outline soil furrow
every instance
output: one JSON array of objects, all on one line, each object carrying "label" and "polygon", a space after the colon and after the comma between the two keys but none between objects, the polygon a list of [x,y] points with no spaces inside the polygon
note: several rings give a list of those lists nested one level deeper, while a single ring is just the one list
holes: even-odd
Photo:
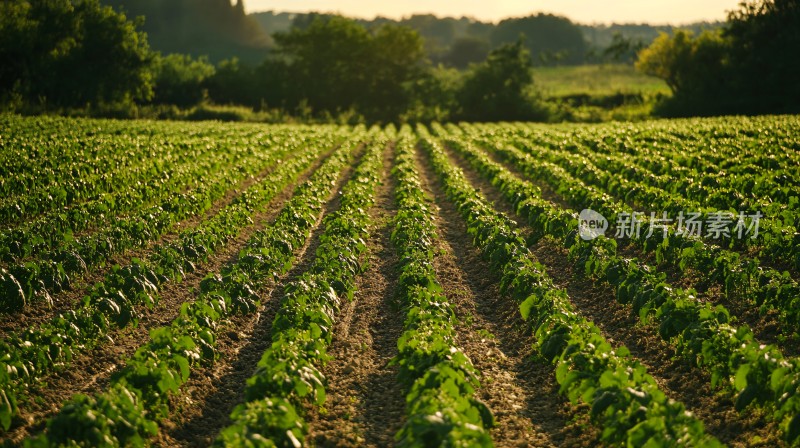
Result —
[{"label": "soil furrow", "polygon": [[[654,254],[646,252],[641,248],[630,242],[620,241],[620,254],[632,258],[638,258],[667,275],[667,281],[676,287],[687,289],[692,288],[696,290],[698,299],[715,304],[720,304],[730,311],[731,315],[737,318],[739,324],[747,324],[752,330],[756,338],[763,343],[777,345],[787,357],[793,357],[800,356],[800,347],[796,337],[787,342],[783,340],[790,332],[780,330],[782,325],[777,310],[770,310],[762,315],[757,306],[748,302],[746,298],[734,296],[728,298],[723,287],[717,283],[713,283],[702,273],[691,269],[686,272],[682,272],[677,268],[667,263],[658,264]],[[521,179],[527,180],[541,189],[543,198],[565,209],[579,210],[553,190],[547,183],[539,179],[530,178],[511,164],[507,163],[489,151],[483,151],[493,160]],[[762,262],[763,266],[769,266]]]},{"label": "soil furrow", "polygon": [[[760,411],[749,410],[742,414],[736,413],[731,398],[711,389],[709,376],[695,368],[685,359],[677,357],[674,348],[659,338],[657,327],[639,325],[638,318],[616,302],[615,293],[609,285],[596,283],[577,272],[568,257],[567,251],[555,240],[545,238],[529,248],[559,287],[564,288],[578,311],[597,325],[612,345],[625,345],[655,379],[660,388],[670,397],[681,402],[704,423],[708,432],[730,446],[749,446],[755,441],[761,440],[771,446],[783,446],[776,424],[767,421]],[[452,162],[463,170],[468,180],[494,203],[496,209],[513,217],[517,217],[509,203],[504,200],[499,190],[481,177],[457,154],[448,150]]]},{"label": "soil furrow", "polygon": [[559,395],[553,367],[547,363],[532,357],[532,336],[522,321],[514,302],[499,292],[499,278],[491,273],[489,268],[471,242],[464,221],[453,204],[445,199],[443,187],[426,160],[419,157],[418,161],[424,189],[435,201],[438,210],[437,225],[440,237],[436,268],[439,279],[448,297],[455,307],[461,323],[458,327],[459,344],[481,373],[483,382],[477,396],[487,403],[497,419],[492,435],[497,446],[596,446],[599,442],[599,434],[578,409]]},{"label": "soil furrow", "polygon": [[157,247],[177,240],[182,232],[196,227],[231,203],[241,193],[269,176],[280,164],[274,164],[258,174],[245,179],[212,204],[211,208],[204,213],[190,217],[175,224],[170,231],[157,239],[149,242],[143,247],[129,250],[112,255],[104,265],[92,268],[87,274],[74,277],[74,285],[63,291],[52,295],[53,305],[49,306],[45,303],[34,303],[24,309],[20,312],[4,316],[0,314],[0,337],[5,337],[10,333],[22,331],[27,328],[39,325],[62,313],[74,308],[90,290],[92,286],[101,281],[115,265],[124,266],[129,264],[133,259],[144,259]]},{"label": "soil furrow", "polygon": [[334,150],[330,150],[321,157],[295,182],[288,186],[275,198],[253,217],[253,223],[242,229],[238,235],[210,257],[206,263],[200,264],[196,270],[185,277],[182,282],[168,282],[160,292],[161,300],[157,308],[147,312],[136,327],[113,332],[109,336],[109,340],[90,351],[76,356],[69,369],[51,375],[40,384],[32,386],[29,390],[27,402],[20,406],[23,423],[3,435],[5,439],[17,442],[42,430],[47,419],[58,411],[63,403],[77,393],[90,394],[107,386],[111,374],[148,339],[150,330],[169,324],[177,316],[181,306],[184,302],[193,300],[202,280],[208,273],[217,272],[225,265],[233,262],[250,237],[274,218],[283,206],[291,197],[295,187],[309,178]]},{"label": "soil furrow", "polygon": [[368,270],[358,277],[355,298],[343,306],[338,319],[329,353],[333,358],[322,370],[328,381],[328,394],[324,409],[312,409],[307,418],[310,429],[309,439],[317,446],[364,446],[377,447],[390,446],[403,419],[405,394],[397,379],[397,368],[388,364],[397,353],[397,341],[402,333],[403,316],[395,294],[399,275],[399,260],[390,240],[392,220],[396,213],[394,198],[395,181],[390,175],[394,152],[391,144],[384,152],[382,184],[376,193],[376,203],[369,212],[372,223],[371,237],[367,243],[369,247]]},{"label": "soil furrow", "polygon": [[[221,430],[230,424],[230,414],[236,405],[244,402],[246,381],[253,373],[263,353],[272,343],[271,326],[279,307],[285,287],[307,270],[315,255],[320,236],[325,229],[321,225],[323,217],[339,208],[341,188],[354,172],[352,163],[341,174],[322,213],[304,247],[297,251],[295,266],[277,282],[268,282],[259,290],[262,306],[258,312],[248,316],[235,316],[225,331],[221,331],[216,345],[221,357],[213,366],[202,368],[193,374],[180,395],[172,396],[170,406],[172,411],[169,418],[162,423],[162,428],[154,442],[155,446],[174,447],[205,447],[210,445]],[[288,190],[284,202],[291,198],[294,190]],[[260,228],[267,227],[265,222]]]}]

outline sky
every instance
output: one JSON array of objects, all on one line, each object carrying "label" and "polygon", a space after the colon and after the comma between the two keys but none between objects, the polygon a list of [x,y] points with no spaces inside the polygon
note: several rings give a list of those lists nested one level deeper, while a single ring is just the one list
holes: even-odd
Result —
[{"label": "sky", "polygon": [[740,0],[488,0],[407,0],[395,2],[359,0],[244,0],[247,12],[267,11],[296,12],[318,11],[323,12],[338,12],[348,16],[364,18],[372,18],[378,15],[394,18],[398,18],[416,13],[431,13],[441,16],[470,16],[483,21],[497,21],[503,18],[528,15],[532,13],[543,12],[563,15],[578,23],[621,23],[682,24],[705,20],[725,20],[727,10],[735,9]]}]

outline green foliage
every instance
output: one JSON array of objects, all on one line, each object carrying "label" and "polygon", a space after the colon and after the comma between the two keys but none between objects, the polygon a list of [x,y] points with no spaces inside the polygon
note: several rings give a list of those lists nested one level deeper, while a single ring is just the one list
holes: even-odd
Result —
[{"label": "green foliage", "polygon": [[[268,202],[315,160],[330,141],[323,139],[296,156],[284,162],[261,183],[252,186],[224,208],[193,229],[182,232],[176,241],[154,246],[152,255],[146,260],[134,260],[127,266],[114,268],[101,282],[95,285],[76,310],[66,312],[41,325],[16,334],[10,334],[0,345],[5,355],[0,360],[0,370],[10,373],[0,377],[0,388],[8,406],[0,407],[0,422],[5,421],[8,408],[16,414],[15,396],[25,393],[25,387],[39,380],[45,375],[70,364],[75,354],[92,348],[115,327],[122,328],[135,324],[145,308],[153,309],[159,301],[159,291],[167,281],[180,279],[236,235],[258,209]],[[151,413],[162,414],[167,397],[185,382],[189,366],[197,362],[212,362],[217,356],[213,346],[218,321],[238,312],[250,313],[256,310],[258,302],[253,282],[258,276],[268,278],[273,275],[273,269],[284,270],[291,266],[292,252],[276,252],[263,263],[259,264],[269,252],[257,248],[258,257],[242,257],[239,264],[223,271],[218,278],[206,279],[201,283],[202,299],[183,306],[180,315],[171,326],[153,332],[149,344],[140,349],[123,372],[115,379],[139,391]],[[287,129],[265,156],[266,166],[272,165],[304,142]],[[284,242],[287,231],[281,229],[279,241]],[[229,190],[226,185],[218,195]],[[210,208],[210,200],[202,210]],[[263,167],[250,167],[260,171]]]},{"label": "green foliage", "polygon": [[413,143],[409,127],[403,127],[396,147],[397,155],[393,174],[398,184],[395,193],[399,209],[395,219],[391,240],[398,249],[401,257],[400,292],[406,312],[404,331],[397,343],[398,355],[391,361],[400,367],[399,379],[411,388],[406,396],[407,420],[395,437],[401,446],[411,447],[436,446],[492,446],[492,440],[486,430],[494,424],[494,418],[486,405],[473,396],[479,384],[477,371],[469,359],[456,345],[455,314],[436,277],[433,265],[437,235],[433,216],[415,168]]},{"label": "green foliage", "polygon": [[[280,434],[280,446],[301,446],[307,430],[303,417],[294,411],[310,404],[321,406],[326,400],[325,378],[319,369],[328,359],[326,348],[331,343],[334,318],[344,298],[351,299],[355,289],[355,279],[365,268],[361,261],[368,251],[365,241],[369,236],[370,217],[366,212],[375,201],[375,193],[379,180],[377,174],[386,140],[371,133],[365,135],[361,127],[345,150],[339,150],[314,176],[313,181],[301,186],[263,238],[274,241],[274,247],[287,257],[303,244],[319,216],[339,173],[349,161],[360,138],[373,140],[351,179],[342,190],[340,209],[324,218],[324,229],[311,266],[298,279],[287,285],[272,327],[272,345],[263,353],[256,372],[247,382],[246,394],[247,404],[236,408],[231,416],[234,423],[220,434],[216,445],[232,443],[236,446],[263,445],[263,434]],[[275,407],[272,403],[285,403]]]},{"label": "green foliage", "polygon": [[672,37],[662,33],[653,44],[640,52],[636,67],[646,74],[664,79],[674,95],[685,95],[708,94],[709,90],[718,89],[719,79],[723,72],[722,60],[726,45],[720,32],[705,31],[695,39],[690,32],[679,30]]},{"label": "green foliage", "polygon": [[800,88],[796,81],[796,75],[800,70],[800,61],[795,57],[789,56],[800,52],[800,3],[796,0],[761,0],[756,2],[743,2],[738,9],[730,11],[724,34],[730,43],[726,56],[730,61],[731,91],[742,97],[739,102],[742,106],[736,112],[755,113],[800,113]]},{"label": "green foliage", "polygon": [[523,35],[526,48],[533,57],[536,64],[546,65],[577,64],[583,62],[587,46],[580,28],[573,24],[569,19],[549,14],[539,14],[521,18],[505,19],[496,26],[491,35],[491,41],[494,48],[498,48],[516,41]]},{"label": "green foliage", "polygon": [[164,54],[178,53],[190,55],[195,58],[206,57],[213,63],[236,57],[251,64],[257,64],[268,54],[270,38],[252,18],[245,14],[243,1],[195,0],[100,0],[104,4],[109,5],[131,17],[143,17],[142,31],[146,33],[153,49]]},{"label": "green foliage", "polygon": [[800,7],[796,0],[760,0],[756,2],[743,2],[738,9],[731,12],[723,30],[712,32],[707,31],[694,38],[688,31],[677,31],[671,36],[663,34],[650,46],[640,53],[637,67],[644,72],[665,79],[675,95],[661,106],[660,113],[669,116],[737,114],[784,113],[797,112],[800,101],[800,89],[793,80],[800,66],[796,58],[785,56],[800,51]]},{"label": "green foliage", "polygon": [[[259,308],[257,284],[287,271],[292,265],[294,255],[292,246],[286,247],[285,239],[306,240],[315,220],[309,219],[298,222],[297,213],[308,207],[314,213],[319,213],[331,184],[347,161],[355,144],[351,143],[343,147],[323,165],[284,209],[266,234],[258,233],[251,238],[235,263],[224,268],[219,274],[207,276],[201,283],[198,300],[183,304],[179,315],[170,325],[152,330],[149,342],[139,348],[122,369],[112,377],[112,389],[96,398],[89,399],[79,398],[81,409],[77,414],[68,403],[50,422],[46,433],[26,442],[32,446],[93,445],[94,437],[100,437],[110,445],[140,445],[158,430],[156,424],[167,415],[170,396],[176,394],[188,379],[192,369],[199,364],[211,365],[216,359],[216,332],[236,314],[252,314]],[[284,177],[285,183],[265,181],[263,194],[242,194],[230,206],[234,208],[248,207],[250,212],[273,197],[290,179]],[[61,431],[56,429],[74,426],[88,415],[98,415],[103,425],[90,431]],[[127,412],[109,412],[104,404],[129,401],[132,394],[137,397],[136,408]],[[298,176],[302,165],[286,163],[284,175]],[[211,229],[237,230],[243,223],[217,223]],[[285,426],[285,416],[278,415],[272,422]],[[272,409],[279,413],[291,413],[279,405]],[[301,381],[294,390],[307,394]],[[314,159],[307,158],[305,167]]]},{"label": "green foliage", "polygon": [[55,446],[66,441],[82,441],[85,446],[105,447],[124,446],[144,446],[145,438],[157,434],[157,425],[145,417],[141,395],[134,389],[130,389],[124,384],[114,384],[108,392],[94,397],[77,395],[64,405],[60,413],[49,421],[47,427],[47,436],[27,441],[25,446],[32,448]]},{"label": "green foliage", "polygon": [[470,64],[474,64],[482,62],[487,58],[490,50],[489,42],[480,38],[470,37],[463,37],[455,40],[447,54],[443,57],[442,62],[457,69],[464,69],[468,68]]},{"label": "green foliage", "polygon": [[513,121],[540,120],[547,117],[544,111],[536,105],[536,101],[530,94],[530,88],[533,84],[530,55],[523,45],[523,41],[518,41],[514,44],[506,44],[492,51],[485,62],[472,67],[457,95],[460,111],[458,115],[461,119],[472,121]]},{"label": "green foliage", "polygon": [[[501,291],[518,302],[521,314],[530,322],[536,337],[535,346],[545,358],[556,364],[556,378],[564,394],[574,403],[581,401],[591,406],[591,418],[603,429],[602,439],[608,443],[635,446],[662,446],[674,444],[715,447],[722,446],[718,441],[704,432],[702,423],[685,412],[683,405],[668,399],[638,362],[630,359],[628,350],[624,346],[615,351],[596,326],[575,312],[565,291],[556,287],[541,265],[533,261],[526,243],[513,228],[513,222],[505,216],[494,211],[484,198],[472,187],[458,168],[452,166],[438,143],[429,137],[423,140],[423,146],[431,158],[436,172],[443,181],[447,195],[455,202],[467,224],[468,232],[491,266],[501,277]],[[537,203],[538,189],[508,173],[501,167],[438,125],[434,125],[434,131],[447,139],[448,145],[465,154],[475,168],[499,187],[505,197],[517,204]],[[536,228],[553,229],[556,223],[563,222],[568,228],[556,230],[562,236],[578,223],[574,219],[562,220],[557,216],[540,218],[531,214],[529,218]],[[547,214],[546,201],[541,201],[542,211]],[[570,241],[576,236],[573,232],[566,240]],[[504,174],[498,178],[494,173]]]},{"label": "green foliage", "polygon": [[149,99],[152,94],[152,82],[150,69],[151,57],[145,35],[135,29],[135,24],[109,7],[101,6],[98,0],[61,0],[43,1],[13,0],[0,5],[0,58],[15,62],[0,70],[0,90],[5,94],[16,94],[29,104],[44,107],[82,107],[88,104],[96,105]]},{"label": "green foliage", "polygon": [[[482,50],[468,54],[478,55],[483,54],[483,58],[471,62],[481,62],[492,46],[515,42],[521,34],[527,36],[529,48],[537,64],[554,65],[607,62],[615,56],[620,55],[619,61],[633,62],[636,48],[639,44],[648,45],[662,32],[670,33],[677,28],[669,25],[632,24],[598,24],[590,25],[570,23],[566,18],[541,14],[527,17],[504,20],[499,24],[481,21],[471,17],[439,17],[429,14],[415,14],[398,20],[380,17],[371,20],[357,19],[358,23],[369,29],[388,23],[412,28],[424,38],[426,55],[436,64],[441,63],[449,67],[459,67],[463,60],[455,55],[462,54],[466,42],[472,48]],[[267,33],[284,32],[294,27],[305,28],[317,17],[330,17],[330,14],[267,11],[252,13],[253,17]],[[698,34],[704,30],[720,28],[721,22],[699,22],[681,26]]]},{"label": "green foliage", "polygon": [[418,122],[447,121],[452,117],[458,106],[457,95],[463,83],[463,75],[455,69],[450,69],[439,66],[427,71],[411,85],[413,100],[408,110],[399,116],[400,121],[414,123]]},{"label": "green foliage", "polygon": [[[775,346],[759,344],[748,326],[734,327],[729,312],[722,306],[699,301],[694,291],[671,287],[653,267],[617,254],[616,241],[601,237],[587,242],[577,237],[577,219],[560,219],[566,211],[541,199],[538,190],[508,172],[479,151],[449,139],[454,148],[466,155],[474,166],[500,188],[505,197],[517,205],[518,212],[537,230],[533,237],[550,236],[562,242],[580,271],[607,283],[616,290],[616,301],[630,307],[631,313],[643,322],[657,324],[661,338],[674,344],[679,354],[710,373],[712,387],[725,389],[734,396],[737,411],[752,406],[765,407],[779,421],[789,443],[797,443],[798,434],[794,428],[800,404],[797,394],[800,378],[795,361],[785,358]],[[578,206],[598,210],[613,221],[616,214],[629,208],[610,199],[608,194],[595,190],[591,184],[603,185],[604,191],[636,202],[641,193],[645,202],[669,209],[666,203],[673,194],[664,195],[662,200],[657,199],[660,190],[620,180],[620,176],[610,174],[622,172],[628,177],[636,177],[630,167],[604,166],[609,171],[593,170],[585,154],[574,157],[555,155],[562,152],[570,154],[580,147],[573,142],[556,137],[551,148],[536,150],[530,143],[532,136],[522,131],[514,138],[515,131],[503,132],[493,125],[475,140],[515,165],[529,176],[543,179],[568,200]],[[670,233],[668,237],[657,234],[647,240],[648,225],[645,221],[637,243],[646,251],[654,251],[662,262],[667,258],[682,268],[694,266],[731,293],[738,290],[746,296],[765,300],[786,319],[788,333],[795,331],[798,325],[794,296],[800,289],[789,276],[757,267],[757,262],[740,260],[740,254],[723,250],[700,239]],[[554,356],[570,343],[563,330],[575,324],[564,323],[542,346],[544,353]],[[529,318],[554,305],[542,303],[538,295],[529,295],[521,305],[521,313]],[[605,394],[592,407],[600,412],[617,399]],[[504,287],[513,289],[536,283],[531,279],[506,283]],[[565,369],[559,383],[577,385]],[[595,159],[593,163],[612,157],[613,150]],[[508,143],[524,147],[526,154],[509,147]],[[566,170],[588,181],[590,185],[568,175]],[[714,193],[703,193],[703,199],[714,201]],[[470,135],[476,136],[474,127],[466,126]],[[703,183],[712,183],[706,172]],[[558,160],[566,169],[549,162]],[[566,145],[570,151],[556,150]],[[653,177],[644,177],[648,182],[653,183]],[[524,297],[529,293],[524,291],[517,296]],[[680,182],[671,177],[669,182]]]},{"label": "green foliage", "polygon": [[231,415],[231,419],[238,423],[224,429],[214,443],[214,447],[248,448],[265,447],[301,447],[303,439],[308,430],[307,426],[300,417],[292,404],[285,400],[279,399],[265,399],[263,400],[251,401],[238,406]]},{"label": "green foliage", "polygon": [[152,102],[156,104],[172,104],[181,107],[193,106],[201,102],[204,98],[202,86],[207,79],[215,74],[215,69],[205,57],[194,60],[189,55],[175,54],[169,55],[156,57],[153,68],[154,78],[154,95]]},{"label": "green foliage", "polygon": [[286,71],[278,86],[285,90],[281,92],[289,109],[298,107],[303,101],[315,113],[326,113],[335,114],[351,109],[373,121],[390,121],[409,108],[411,101],[411,84],[419,78],[424,57],[422,41],[418,34],[408,28],[389,25],[381,26],[371,32],[351,20],[335,16],[328,18],[317,18],[304,28],[295,28],[288,32],[275,34],[278,53],[284,58],[284,63],[275,67]]},{"label": "green foliage", "polygon": [[[240,62],[237,58],[223,60],[217,66],[214,74],[206,79],[203,86],[208,89],[209,98],[220,104],[235,104],[256,107],[265,96],[265,90],[268,85],[269,78],[259,79],[258,73],[254,67]],[[280,84],[276,84],[269,87],[278,89]]]}]

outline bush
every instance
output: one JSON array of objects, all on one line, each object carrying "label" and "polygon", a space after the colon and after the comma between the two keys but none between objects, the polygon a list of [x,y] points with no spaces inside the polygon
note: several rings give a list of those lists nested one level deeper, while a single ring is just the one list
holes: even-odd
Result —
[{"label": "bush", "polygon": [[693,116],[735,114],[791,113],[800,112],[800,86],[797,82],[797,74],[800,70],[800,59],[792,55],[800,54],[800,0],[763,0],[758,2],[743,2],[738,11],[731,12],[725,28],[718,32],[705,32],[696,37],[686,31],[677,31],[671,36],[662,34],[647,48],[640,52],[637,68],[646,73],[664,79],[673,91],[673,97],[660,102],[656,109],[657,114],[665,116]]},{"label": "bush", "polygon": [[467,74],[462,87],[457,94],[459,109],[458,118],[469,121],[545,121],[548,117],[547,109],[533,92],[532,65],[529,52],[520,40],[514,44],[506,44],[492,51],[485,62],[474,66]]},{"label": "bush", "polygon": [[205,57],[194,60],[189,55],[175,54],[156,57],[153,67],[155,82],[153,104],[170,104],[182,107],[194,106],[204,100],[203,82],[215,74],[215,69]]}]

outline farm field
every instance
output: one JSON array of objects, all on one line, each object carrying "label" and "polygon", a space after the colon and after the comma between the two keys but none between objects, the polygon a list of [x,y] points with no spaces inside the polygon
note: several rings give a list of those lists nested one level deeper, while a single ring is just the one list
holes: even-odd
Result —
[{"label": "farm field", "polygon": [[503,446],[582,447],[605,446],[800,446],[800,116],[779,116],[649,121],[635,124],[555,125],[521,123],[396,126],[272,125],[98,120],[0,115],[0,440],[7,446]]},{"label": "farm field", "polygon": [[535,84],[546,96],[591,95],[611,95],[619,93],[637,93],[649,95],[661,94],[670,95],[670,90],[663,80],[637,72],[634,67],[622,64],[599,64],[597,65],[563,66],[553,67],[537,67],[533,69]]}]

